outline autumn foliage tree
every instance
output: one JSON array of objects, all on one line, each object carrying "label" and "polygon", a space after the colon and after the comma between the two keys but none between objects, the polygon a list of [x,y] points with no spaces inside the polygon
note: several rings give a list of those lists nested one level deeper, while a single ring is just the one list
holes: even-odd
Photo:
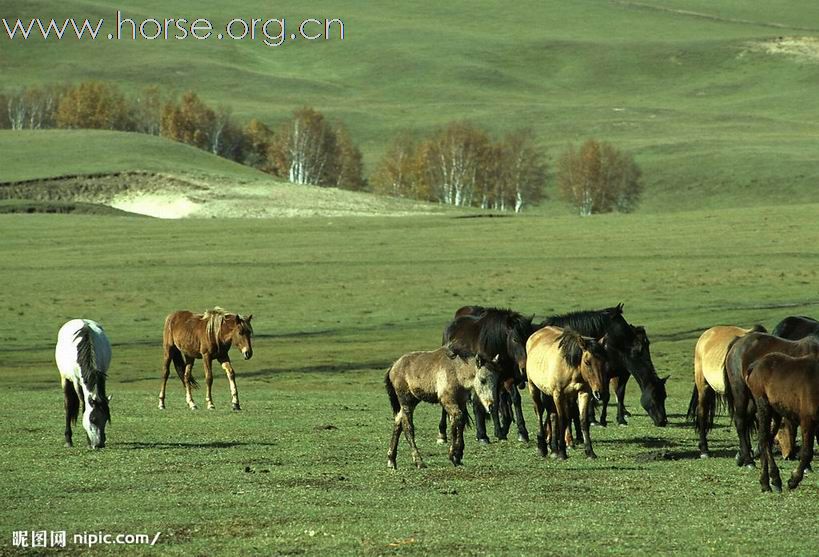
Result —
[{"label": "autumn foliage tree", "polygon": [[363,184],[361,153],[352,143],[346,130],[329,122],[323,114],[309,107],[305,107],[294,111],[293,116],[282,124],[275,134],[272,149],[275,165],[282,177],[293,183],[326,186],[339,186],[358,190]]},{"label": "autumn foliage tree", "polygon": [[391,142],[369,180],[372,191],[376,194],[425,200],[431,201],[430,195],[419,190],[418,146],[416,141],[409,132],[400,132]]},{"label": "autumn foliage tree", "polygon": [[56,114],[56,123],[59,128],[82,129],[131,130],[133,126],[130,117],[128,104],[123,94],[116,87],[102,82],[90,81],[69,87],[60,98]]},{"label": "autumn foliage tree", "polygon": [[579,148],[570,145],[559,159],[557,170],[557,183],[562,196],[576,208],[582,216],[615,211],[629,212],[635,209],[643,188],[640,182],[641,172],[631,155],[617,149],[609,143],[590,139]]}]

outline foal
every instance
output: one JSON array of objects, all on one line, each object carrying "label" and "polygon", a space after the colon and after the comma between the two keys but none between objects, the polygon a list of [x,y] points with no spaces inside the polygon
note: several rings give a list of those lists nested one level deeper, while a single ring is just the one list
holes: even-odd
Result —
[{"label": "foal", "polygon": [[393,411],[394,423],[388,454],[388,468],[396,469],[397,444],[402,430],[411,448],[413,461],[418,468],[425,467],[415,442],[413,411],[421,401],[441,404],[448,415],[451,423],[451,434],[449,457],[454,466],[462,464],[464,445],[463,432],[467,416],[466,404],[471,390],[489,412],[493,409],[500,370],[497,364],[497,358],[488,362],[480,356],[464,352],[453,352],[450,346],[445,346],[433,351],[422,351],[405,354],[395,362],[385,376],[385,385]]},{"label": "foal", "polygon": [[819,423],[819,358],[812,356],[793,357],[780,353],[771,353],[753,362],[746,371],[745,380],[756,402],[759,435],[761,444],[762,473],[760,479],[763,491],[771,491],[771,478],[775,491],[781,492],[781,478],[772,452],[771,419],[774,423],[774,432],[784,418],[788,418],[802,428],[802,445],[799,463],[788,481],[788,489],[795,489],[803,479],[805,469],[809,468],[813,455],[813,445]]},{"label": "foal", "polygon": [[586,457],[597,458],[592,448],[588,424],[588,408],[590,395],[600,402],[604,390],[608,388],[606,342],[605,337],[599,341],[589,337],[585,337],[570,329],[547,326],[530,335],[527,344],[527,366],[528,384],[538,419],[538,449],[544,458],[548,453],[543,418],[544,408],[547,412],[547,420],[551,418],[551,440],[553,455],[563,459],[567,458],[565,438],[570,416],[570,401],[577,400]]}]

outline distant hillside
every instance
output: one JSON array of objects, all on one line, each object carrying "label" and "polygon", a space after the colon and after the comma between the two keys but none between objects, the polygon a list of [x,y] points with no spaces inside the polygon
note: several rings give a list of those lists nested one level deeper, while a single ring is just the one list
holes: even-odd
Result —
[{"label": "distant hillside", "polygon": [[[442,206],[336,189],[294,185],[277,181],[268,175],[188,146],[156,137],[125,132],[82,131],[0,131],[0,212],[92,212],[102,214],[120,214],[124,211],[166,218],[195,217],[241,217],[378,215],[382,216],[439,213],[451,210]],[[105,210],[109,206],[120,211]]]},{"label": "distant hillside", "polygon": [[[246,1],[239,13],[228,4],[211,4],[182,0],[173,4],[151,3],[146,7],[124,9],[131,18],[210,17],[218,25],[238,16],[343,19],[346,33],[345,41],[287,43],[274,49],[255,41],[50,41],[10,42],[2,37],[0,71],[16,84],[106,78],[132,90],[155,82],[167,90],[195,89],[206,101],[231,105],[237,118],[259,117],[275,125],[295,108],[308,104],[346,123],[371,169],[396,131],[410,127],[424,133],[454,119],[470,119],[498,133],[520,126],[532,126],[553,161],[566,143],[595,136],[633,151],[644,172],[647,189],[641,211],[819,201],[815,140],[819,135],[819,105],[814,101],[819,74],[819,4],[803,0],[771,3],[695,0],[529,1],[491,4],[465,0],[379,5],[322,1],[313,3]],[[2,17],[112,17],[121,4],[110,0],[91,3],[71,0],[59,4],[13,0],[5,2]],[[64,164],[128,168],[124,149],[110,156],[106,150],[82,158],[65,157]],[[32,170],[16,172],[22,177],[52,163],[34,160]],[[231,175],[254,171],[229,169]],[[208,171],[224,163],[208,162]]]}]

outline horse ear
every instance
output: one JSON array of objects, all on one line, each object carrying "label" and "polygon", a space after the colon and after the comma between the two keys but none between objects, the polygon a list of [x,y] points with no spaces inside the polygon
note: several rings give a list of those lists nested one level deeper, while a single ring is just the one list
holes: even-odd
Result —
[{"label": "horse ear", "polygon": [[253,318],[253,314],[249,314],[245,320],[245,321],[249,323],[252,319]]},{"label": "horse ear", "polygon": [[499,362],[499,358],[500,354],[496,354],[494,358],[492,360],[491,359],[492,363],[497,363]]},{"label": "horse ear", "polygon": [[479,368],[484,367],[485,363],[485,362],[484,358],[480,355],[476,355],[476,367]]},{"label": "horse ear", "polygon": [[608,342],[607,334],[598,339],[597,342],[602,346],[605,348],[606,346],[607,340]]},{"label": "horse ear", "polygon": [[113,396],[114,395],[108,395],[107,398],[108,402],[110,402],[112,400]]}]

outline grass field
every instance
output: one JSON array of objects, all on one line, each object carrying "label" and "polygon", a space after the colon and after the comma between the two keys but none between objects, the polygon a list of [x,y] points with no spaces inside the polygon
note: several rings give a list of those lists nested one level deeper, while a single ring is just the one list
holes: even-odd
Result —
[{"label": "grass field", "polygon": [[[760,494],[757,473],[734,466],[735,435],[724,416],[711,436],[714,459],[699,460],[694,432],[683,422],[691,387],[693,345],[701,330],[722,323],[773,325],[786,314],[817,314],[815,222],[818,205],[662,215],[545,218],[461,219],[442,216],[399,219],[290,219],[283,221],[162,221],[124,217],[0,215],[0,258],[4,263],[2,340],[0,466],[5,487],[0,553],[10,553],[14,530],[156,534],[163,554],[622,554],[815,554],[817,478],[809,475],[797,491],[777,496]],[[385,367],[404,351],[434,347],[452,310],[466,303],[493,304],[541,314],[607,306],[623,301],[628,320],[648,327],[657,373],[669,375],[669,428],[655,428],[639,406],[636,387],[629,385],[630,426],[592,430],[598,460],[589,462],[574,452],[566,463],[539,459],[535,446],[512,441],[481,447],[468,435],[464,468],[453,469],[434,440],[438,413],[431,405],[419,410],[416,420],[419,442],[430,468],[415,471],[402,440],[398,472],[387,471],[385,458],[391,415],[382,382]],[[176,308],[204,309],[217,304],[255,316],[254,359],[236,363],[242,413],[230,413],[226,380],[218,375],[215,382],[216,411],[187,411],[179,382],[169,383],[168,411],[156,410],[163,317]],[[114,395],[107,449],[62,448],[62,400],[52,354],[56,331],[65,320],[81,315],[103,322],[115,346],[108,391]],[[96,546],[94,554],[143,554],[144,547]],[[531,403],[524,397],[526,417],[532,422]],[[652,460],[661,451],[672,459]]]},{"label": "grass field", "polygon": [[[181,1],[172,6],[154,0],[123,10],[131,18],[208,17],[218,26],[235,17],[342,18],[346,31],[345,41],[287,43],[275,50],[253,41],[10,41],[2,37],[4,88],[66,80],[97,79],[113,81],[131,92],[154,82],[169,91],[195,90],[208,102],[229,104],[238,118],[258,117],[274,125],[300,106],[310,105],[347,123],[371,170],[391,137],[406,127],[424,134],[454,119],[469,119],[497,134],[521,126],[531,126],[553,162],[567,143],[594,136],[634,152],[645,173],[646,193],[640,210],[653,211],[818,202],[815,148],[819,110],[814,101],[819,69],[819,50],[812,41],[819,35],[819,8],[806,0],[770,3],[689,0],[661,1],[526,1],[510,6],[464,0],[381,7],[322,1],[307,6],[294,2],[245,1],[239,12],[225,3]],[[128,160],[114,156],[100,160],[89,147],[82,158],[54,157],[38,137],[26,139],[34,162],[23,171],[38,177],[78,166],[145,166],[156,155],[156,144],[111,146],[113,151],[130,153]],[[109,26],[120,4],[111,0],[54,2],[10,0],[3,17],[107,18]],[[769,53],[762,46],[781,37],[795,38],[799,54]],[[243,180],[245,172],[234,167],[226,170]],[[207,168],[223,163],[200,161]],[[175,154],[165,164],[177,164]],[[543,207],[556,202],[553,194]]]}]

